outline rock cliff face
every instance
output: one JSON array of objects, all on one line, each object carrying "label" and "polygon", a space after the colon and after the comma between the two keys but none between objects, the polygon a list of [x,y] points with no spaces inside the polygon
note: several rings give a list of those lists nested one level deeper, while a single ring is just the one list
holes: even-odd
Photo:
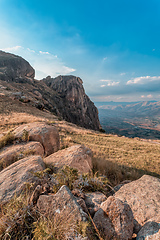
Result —
[{"label": "rock cliff face", "polygon": [[62,117],[66,120],[87,128],[98,130],[100,129],[100,125],[98,117],[98,111],[94,104],[85,93],[82,80],[78,77],[74,76],[70,75],[72,76],[59,76],[55,78],[47,77],[48,78],[41,80],[45,82],[47,86],[51,88],[59,94],[62,100],[63,104],[62,109],[60,106],[60,112],[62,113]]},{"label": "rock cliff face", "polygon": [[101,128],[99,121],[98,115],[98,111],[94,104],[85,93],[82,80],[80,78],[73,76],[59,76],[55,78],[48,77],[39,81],[34,79],[35,72],[28,62],[22,58],[18,56],[0,51],[0,88],[6,88],[10,90],[10,94],[16,98],[40,109],[46,109],[61,117],[67,121],[71,122],[78,125],[89,129],[98,130]]},{"label": "rock cliff face", "polygon": [[27,61],[20,57],[9,53],[6,53],[2,51],[0,51],[0,78],[1,80],[10,81],[16,81],[17,78],[34,78],[35,74],[35,72],[34,70]]}]

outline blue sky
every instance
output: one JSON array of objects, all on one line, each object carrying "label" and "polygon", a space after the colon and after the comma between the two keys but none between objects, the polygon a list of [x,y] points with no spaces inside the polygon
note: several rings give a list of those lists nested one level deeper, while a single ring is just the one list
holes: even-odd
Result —
[{"label": "blue sky", "polygon": [[93,101],[137,101],[156,100],[160,101],[160,0],[114,0],[110,1],[106,0],[92,1],[88,0],[74,1],[67,1],[61,0],[57,1],[25,0],[0,0],[0,49],[17,54],[25,58],[36,70],[36,78],[40,79],[48,75],[54,76],[69,74],[78,76],[82,78],[86,92]]}]

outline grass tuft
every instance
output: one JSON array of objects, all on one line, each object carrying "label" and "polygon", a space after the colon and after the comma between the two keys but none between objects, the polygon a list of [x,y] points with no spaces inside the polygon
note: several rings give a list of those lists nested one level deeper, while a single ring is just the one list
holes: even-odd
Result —
[{"label": "grass tuft", "polygon": [[28,131],[24,129],[23,132],[22,139],[21,137],[22,141],[27,142],[29,141],[29,132]]},{"label": "grass tuft", "polygon": [[0,149],[6,146],[7,145],[12,144],[14,142],[15,138],[14,134],[12,132],[8,132],[7,134],[3,136],[0,140]]},{"label": "grass tuft", "polygon": [[33,229],[34,228],[33,223],[36,219],[37,218],[37,214],[35,210],[28,205],[28,199],[29,193],[27,190],[19,196],[14,196],[14,198],[10,200],[6,205],[1,206],[0,217],[0,239],[3,240],[9,240],[13,239],[17,240],[28,239],[32,239],[32,235]]}]

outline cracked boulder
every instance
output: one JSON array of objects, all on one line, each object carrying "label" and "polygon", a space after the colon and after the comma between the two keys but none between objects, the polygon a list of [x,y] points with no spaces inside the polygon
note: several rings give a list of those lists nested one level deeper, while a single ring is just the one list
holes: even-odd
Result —
[{"label": "cracked boulder", "polygon": [[87,173],[91,171],[92,169],[92,153],[90,149],[82,145],[74,145],[72,146],[67,148],[59,151],[49,156],[44,159],[44,162],[49,165],[53,165],[54,167],[58,169],[64,166],[68,166],[77,169],[79,173]]},{"label": "cracked boulder", "polygon": [[22,125],[14,130],[13,133],[16,139],[21,139],[28,138],[29,141],[36,141],[41,143],[44,148],[45,154],[47,156],[59,150],[60,143],[58,130],[54,127],[45,123],[41,122],[33,122],[35,123],[30,123]]},{"label": "cracked boulder", "polygon": [[35,184],[39,180],[35,173],[38,171],[42,171],[45,169],[45,165],[41,157],[36,155],[35,156],[31,156],[20,160],[12,164],[0,172],[0,203],[4,203],[11,199],[16,194],[17,196],[25,189],[26,183],[33,184],[31,183]]}]

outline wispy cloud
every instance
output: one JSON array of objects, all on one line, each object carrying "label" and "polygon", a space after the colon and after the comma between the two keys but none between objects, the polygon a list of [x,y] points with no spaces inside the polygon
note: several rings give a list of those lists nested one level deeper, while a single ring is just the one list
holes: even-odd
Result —
[{"label": "wispy cloud", "polygon": [[[107,86],[116,86],[119,85],[119,82],[117,82],[110,80],[101,79],[100,81],[102,82],[106,82],[106,84],[107,82]],[[104,86],[106,86],[106,85],[101,85],[101,87]]]},{"label": "wispy cloud", "polygon": [[105,61],[109,58],[107,57],[105,57],[104,56],[103,61]]},{"label": "wispy cloud", "polygon": [[123,76],[127,74],[124,72],[119,74],[121,75],[119,76]]},{"label": "wispy cloud", "polygon": [[40,54],[45,54],[49,55],[51,53],[47,52],[39,51]]},{"label": "wispy cloud", "polygon": [[160,76],[152,76],[154,77],[148,76],[143,76],[135,78],[134,78],[126,82],[128,83],[126,83],[127,85],[134,84],[144,84],[155,81],[160,81]]},{"label": "wispy cloud", "polygon": [[[8,52],[13,52],[17,51],[21,49],[25,49],[21,46],[13,46],[15,47],[10,47],[4,48],[1,50]],[[29,49],[28,48],[28,50],[29,50]]]},{"label": "wispy cloud", "polygon": [[31,64],[36,71],[36,77],[37,79],[41,79],[49,75],[53,77],[55,77],[58,75],[62,75],[69,74],[76,71],[77,70],[72,67],[68,67],[58,56],[51,53],[42,51],[40,49],[37,53],[35,50],[29,48],[25,48],[21,46],[12,46],[14,47],[10,47],[4,48],[1,50],[16,54],[23,57],[25,59]]},{"label": "wispy cloud", "polygon": [[35,51],[30,49],[31,48],[27,48],[28,51],[35,53]]},{"label": "wispy cloud", "polygon": [[149,99],[153,98],[153,95],[152,94],[148,94],[147,96],[143,95],[141,95],[141,98],[151,98]]}]

